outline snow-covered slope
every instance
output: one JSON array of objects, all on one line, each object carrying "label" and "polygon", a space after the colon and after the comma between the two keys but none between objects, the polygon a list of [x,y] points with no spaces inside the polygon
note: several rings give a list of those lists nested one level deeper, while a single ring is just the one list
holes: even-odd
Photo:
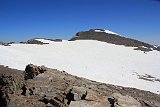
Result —
[{"label": "snow-covered slope", "polygon": [[[98,41],[92,40],[86,40],[68,41],[56,42],[47,40],[39,39],[41,41],[49,44],[42,45],[30,44],[13,44],[10,46],[0,46],[0,65],[5,65],[17,69],[24,70],[26,65],[30,63],[38,65],[45,65],[45,66],[61,70],[64,70],[71,74],[97,81],[111,84],[137,88],[139,89],[146,90],[156,93],[160,93],[160,82],[157,80],[160,79],[160,52],[155,50],[145,53],[142,51],[133,50],[133,47],[126,47],[122,45],[116,45]],[[153,77],[144,78],[142,77],[147,77],[147,75],[151,75]]]}]

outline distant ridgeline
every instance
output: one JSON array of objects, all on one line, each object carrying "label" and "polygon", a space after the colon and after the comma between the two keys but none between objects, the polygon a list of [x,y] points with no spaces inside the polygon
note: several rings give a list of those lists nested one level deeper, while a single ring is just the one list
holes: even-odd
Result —
[{"label": "distant ridgeline", "polygon": [[136,40],[124,37],[123,37],[120,35],[111,31],[102,29],[90,29],[92,30],[79,32],[75,35],[77,36],[72,37],[70,40],[70,41],[81,40],[96,40],[105,42],[114,44],[119,45],[121,45],[133,47],[138,47],[136,48],[134,49],[136,50],[140,50],[148,52],[149,51],[156,50],[160,51],[160,47],[158,47],[151,45],[147,43],[146,43]]},{"label": "distant ridgeline", "polygon": [[26,42],[21,42],[19,43],[30,44],[37,44],[41,45],[46,44],[50,44],[48,43],[44,43],[38,39],[40,39],[47,40],[57,42],[62,42],[62,39],[54,39],[40,38],[35,38],[31,39]]},{"label": "distant ridgeline", "polygon": [[13,42],[1,42],[0,40],[0,45],[7,46],[11,46],[9,45],[15,43]]}]

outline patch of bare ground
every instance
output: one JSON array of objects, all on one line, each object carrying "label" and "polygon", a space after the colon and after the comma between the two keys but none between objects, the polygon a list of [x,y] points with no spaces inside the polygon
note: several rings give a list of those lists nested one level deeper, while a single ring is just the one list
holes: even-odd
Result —
[{"label": "patch of bare ground", "polygon": [[147,81],[156,82],[154,81],[159,82],[160,82],[160,79],[150,75],[149,74],[141,75],[137,73],[135,73],[139,79],[142,79]]}]

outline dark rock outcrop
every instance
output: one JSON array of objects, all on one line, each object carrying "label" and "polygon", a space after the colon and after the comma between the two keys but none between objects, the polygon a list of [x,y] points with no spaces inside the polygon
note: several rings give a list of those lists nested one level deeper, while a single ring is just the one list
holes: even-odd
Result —
[{"label": "dark rock outcrop", "polygon": [[24,75],[22,71],[17,70],[8,68],[9,67],[0,66],[0,107],[4,107],[7,106],[10,100],[10,93],[11,95],[14,94],[19,93],[18,90],[20,90],[23,85],[25,84]]},{"label": "dark rock outcrop", "polygon": [[62,39],[55,39],[52,41],[58,42],[62,42]]},{"label": "dark rock outcrop", "polygon": [[15,42],[0,42],[0,45],[7,46],[11,46],[9,45],[14,43]]},{"label": "dark rock outcrop", "polygon": [[30,64],[26,66],[25,71],[25,79],[27,80],[28,79],[32,79],[39,74],[44,73],[46,70],[47,69],[43,66],[38,66],[38,67],[32,64]]},{"label": "dark rock outcrop", "polygon": [[31,39],[27,41],[26,44],[38,44],[41,45],[46,44],[48,43],[44,43],[35,39]]},{"label": "dark rock outcrop", "polygon": [[62,39],[51,39],[41,38],[43,39],[52,41],[57,42],[62,42]]},{"label": "dark rock outcrop", "polygon": [[[121,45],[133,47],[143,47],[141,46],[147,47],[147,51],[151,51],[151,49],[155,50],[159,50],[158,48],[154,47],[154,46],[147,43],[146,43],[136,40],[124,37],[121,36],[117,34],[113,34],[102,32],[95,32],[92,28],[91,30],[82,32],[78,32],[74,37],[70,39],[70,41],[81,40],[96,40],[105,42],[114,44],[119,45]],[[143,52],[143,49],[141,48],[139,48],[137,49],[140,50],[142,49]],[[103,29],[102,30],[103,32]]]},{"label": "dark rock outcrop", "polygon": [[160,46],[159,47],[158,45],[157,50],[160,51]]},{"label": "dark rock outcrop", "polygon": [[155,94],[150,92],[140,90],[132,88],[126,88],[119,86],[115,86],[113,85],[100,83],[86,79],[75,76],[69,74],[64,71],[59,71],[55,69],[50,69],[42,66],[42,67],[29,64],[26,68],[25,72],[12,69],[6,67],[0,66],[0,75],[1,73],[0,82],[0,106],[3,107],[31,107],[75,107],[160,107],[160,95]]},{"label": "dark rock outcrop", "polygon": [[140,50],[146,52],[152,51],[152,48],[149,48],[140,46],[136,48],[133,49],[136,50]]},{"label": "dark rock outcrop", "polygon": [[36,40],[37,39],[42,39],[56,42],[62,42],[62,39],[54,39],[40,38],[34,38],[27,41],[28,42],[23,42],[23,41],[19,43],[26,44],[36,44],[41,45],[48,44],[50,43],[44,43],[40,41]]},{"label": "dark rock outcrop", "polygon": [[62,42],[62,39],[53,39],[39,38],[34,38],[32,39],[31,39],[26,42],[22,42],[20,43],[31,44],[37,44],[41,45],[46,44],[50,44],[48,43],[44,43],[40,41],[36,40],[37,39],[42,39],[56,42]]}]

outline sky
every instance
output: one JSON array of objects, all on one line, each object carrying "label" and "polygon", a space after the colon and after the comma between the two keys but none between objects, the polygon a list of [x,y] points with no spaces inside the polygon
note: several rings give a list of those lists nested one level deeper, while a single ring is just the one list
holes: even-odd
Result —
[{"label": "sky", "polygon": [[0,41],[24,41],[35,37],[52,38],[69,39],[74,36],[77,32],[81,31],[85,31],[91,29],[107,29],[117,33],[123,36],[131,38],[136,39],[156,45],[160,45],[160,0],[0,0]]}]

